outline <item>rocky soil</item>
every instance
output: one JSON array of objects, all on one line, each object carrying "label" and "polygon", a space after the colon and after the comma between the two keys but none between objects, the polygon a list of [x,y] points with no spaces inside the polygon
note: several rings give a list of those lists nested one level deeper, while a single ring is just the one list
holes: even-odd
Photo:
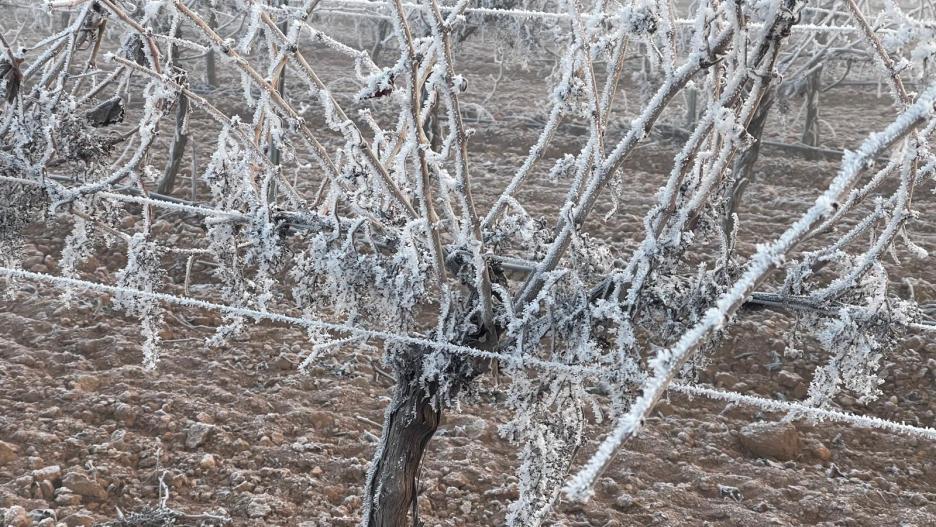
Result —
[{"label": "rocky soil", "polygon": [[[54,294],[41,290],[0,304],[0,498],[6,524],[15,526],[86,526],[164,505],[182,514],[179,525],[213,524],[205,514],[230,517],[235,525],[356,526],[362,483],[389,394],[390,382],[361,357],[348,362],[336,359],[304,376],[295,370],[305,341],[300,331],[262,325],[252,330],[249,339],[218,350],[202,346],[206,326],[219,322],[207,313],[178,312],[166,331],[167,345],[157,372],[147,373],[141,367],[136,326],[92,298],[85,307],[64,308]],[[586,505],[562,504],[549,525],[586,526],[667,525],[777,525],[922,526],[936,524],[936,445],[929,442],[830,423],[780,422],[782,417],[703,400],[673,396],[650,421],[644,434],[621,454],[597,487],[597,497]],[[495,394],[487,385],[472,403],[448,414],[431,446],[421,477],[420,515],[427,525],[501,525],[507,503],[514,497],[514,449],[496,433],[501,418],[492,407]],[[705,376],[718,385],[748,392],[794,397],[803,389],[798,364],[785,364],[780,369],[757,368],[770,354],[764,351],[750,361],[718,356]],[[933,363],[916,371],[902,363],[891,368],[887,384],[927,391],[936,375]],[[843,407],[904,419],[909,415],[898,407],[904,395],[870,410],[843,398]]]}]

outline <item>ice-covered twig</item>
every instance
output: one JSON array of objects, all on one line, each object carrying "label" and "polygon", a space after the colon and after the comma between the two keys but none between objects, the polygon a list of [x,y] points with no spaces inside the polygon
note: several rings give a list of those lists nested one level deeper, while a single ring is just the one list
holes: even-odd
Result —
[{"label": "ice-covered twig", "polygon": [[727,292],[723,294],[705,314],[702,320],[685,333],[672,347],[660,351],[650,363],[651,373],[627,413],[620,418],[611,433],[603,440],[596,453],[566,485],[566,493],[572,499],[586,499],[594,482],[610,463],[619,447],[640,430],[646,417],[655,405],[684,363],[708,335],[722,327],[764,278],[809,231],[814,226],[833,210],[833,204],[841,198],[843,193],[863,171],[868,162],[930,118],[936,96],[936,89],[931,88],[882,132],[873,134],[864,142],[859,150],[846,156],[839,173],[827,189],[803,215],[772,243],[761,245],[755,255],[751,257],[744,273]]}]

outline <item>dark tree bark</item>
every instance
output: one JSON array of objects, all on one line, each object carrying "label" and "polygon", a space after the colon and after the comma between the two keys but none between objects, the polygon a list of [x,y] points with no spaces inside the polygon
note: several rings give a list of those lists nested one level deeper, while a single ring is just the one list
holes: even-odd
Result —
[{"label": "dark tree bark", "polygon": [[[190,104],[188,98],[184,93],[180,93],[178,98],[173,141],[170,147],[169,158],[162,177],[157,185],[157,194],[169,195],[173,190],[178,172],[181,166],[188,139],[185,126]],[[178,47],[174,44],[169,47],[169,67],[173,68],[178,80],[185,85],[187,72],[171,63],[178,56]],[[181,37],[181,29],[179,29],[174,36]],[[196,177],[193,172],[192,177]]]},{"label": "dark tree bark", "polygon": [[725,208],[722,220],[722,228],[728,244],[727,250],[729,255],[734,249],[734,239],[731,235],[735,228],[735,215],[743,197],[744,190],[754,176],[754,168],[759,156],[761,141],[766,122],[775,99],[775,91],[771,88],[765,94],[751,117],[746,130],[753,140],[752,144],[737,156],[733,163],[732,172],[735,182]]},{"label": "dark tree bark", "polygon": [[390,30],[390,23],[387,19],[382,19],[378,22],[377,29],[377,34],[375,42],[370,54],[372,61],[377,62],[380,54],[383,49],[383,44]]},{"label": "dark tree bark", "polygon": [[[364,524],[368,527],[404,527],[411,512],[411,525],[418,526],[417,508],[418,478],[422,460],[429,442],[437,430],[442,418],[443,403],[439,400],[453,398],[466,388],[479,376],[491,371],[492,365],[489,360],[456,356],[450,358],[443,375],[447,382],[444,395],[436,382],[423,382],[423,358],[428,350],[413,347],[409,349],[405,357],[396,357],[395,376],[397,381],[393,398],[386,412],[381,440],[375,453],[364,490]],[[490,340],[482,329],[478,335],[468,335],[462,345],[490,351],[496,344],[496,338]],[[497,270],[495,278],[501,280],[503,275]]]},{"label": "dark tree bark", "polygon": [[685,128],[688,130],[692,130],[695,126],[698,114],[697,106],[698,104],[698,91],[695,87],[686,89],[687,103],[685,118]]},{"label": "dark tree bark", "polygon": [[802,138],[802,143],[811,146],[818,146],[819,142],[819,95],[821,88],[822,65],[815,68],[808,76],[806,80],[806,103],[806,114]]},{"label": "dark tree bark", "polygon": [[375,455],[374,463],[365,488],[365,499],[370,501],[364,508],[368,527],[397,527],[406,525],[410,510],[415,510],[419,469],[427,445],[438,428],[442,416],[441,409],[433,404],[434,387],[425,388],[418,385],[418,379],[412,374],[398,379],[393,399],[386,414],[381,448]]},{"label": "dark tree bark", "polygon": [[189,104],[188,97],[183,93],[179,95],[177,106],[175,129],[173,141],[170,147],[169,159],[164,171],[164,173],[157,186],[157,193],[167,195],[171,194],[174,187],[177,175],[182,163],[186,145],[188,141],[188,137],[184,125],[189,108]]},{"label": "dark tree bark", "polygon": [[[216,68],[216,58],[213,48],[210,48],[206,55],[206,81],[209,86],[213,88],[218,87]],[[213,2],[210,2],[209,9],[209,14],[207,22],[210,28],[214,31],[217,27],[217,18],[213,6]]]},{"label": "dark tree bark", "polygon": [[[285,100],[286,97],[285,85],[286,73],[286,68],[284,64],[274,82],[274,87]],[[270,160],[273,165],[279,166],[281,162],[281,152],[277,144],[270,142]],[[267,201],[274,204],[277,194],[277,189],[275,181],[271,181],[267,193]],[[283,21],[278,26],[283,35],[288,33],[288,21]],[[280,7],[288,5],[288,0],[277,0],[272,3]]]}]

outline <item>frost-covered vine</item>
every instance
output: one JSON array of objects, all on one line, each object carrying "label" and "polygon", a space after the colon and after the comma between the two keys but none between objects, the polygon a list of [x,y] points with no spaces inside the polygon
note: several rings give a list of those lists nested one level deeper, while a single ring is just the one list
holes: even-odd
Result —
[{"label": "frost-covered vine", "polygon": [[[66,290],[65,300],[82,290],[111,295],[114,309],[141,321],[144,365],[156,370],[166,306],[220,311],[224,321],[207,343],[222,346],[260,320],[301,326],[310,339],[302,370],[338,352],[373,354],[377,341],[398,384],[365,486],[362,525],[401,524],[412,507],[419,461],[444,409],[461,401],[481,376],[492,374],[512,416],[501,432],[518,447],[518,498],[506,508],[509,526],[540,526],[559,499],[583,497],[668,390],[929,436],[930,431],[841,414],[828,407],[842,389],[868,401],[881,394],[880,365],[905,334],[936,329],[914,300],[897,294],[887,256],[929,257],[913,236],[923,211],[914,209],[913,193],[933,184],[936,162],[929,141],[936,127],[932,21],[889,0],[878,13],[866,2],[742,1],[701,0],[688,8],[657,0],[422,0],[182,1],[57,0],[13,3],[33,18],[33,32],[0,21],[0,273],[10,281],[34,280]],[[892,121],[843,154],[839,170],[807,209],[792,213],[781,234],[745,253],[736,242],[749,234],[738,213],[772,107],[786,126],[804,112],[816,138],[823,123],[814,112],[821,69],[842,80],[856,71],[884,87],[893,102]],[[769,305],[798,328],[790,349],[813,345],[822,357],[804,402],[782,404],[695,386],[693,378],[747,305]],[[468,109],[488,116],[505,67],[529,67],[538,55],[553,60],[536,137],[494,193],[481,186],[483,147],[475,147]],[[613,234],[636,214],[620,198],[634,176],[625,162],[661,129],[682,141],[632,239],[623,245]],[[37,222],[67,226],[56,276],[21,268],[23,244]],[[490,94],[479,94],[467,63],[477,41],[493,50],[501,71]],[[588,413],[613,423],[594,456],[579,466]],[[529,188],[537,176],[560,188],[563,199],[544,215]],[[99,272],[84,265],[104,249],[126,257]],[[567,124],[579,131],[573,147],[555,144]],[[188,236],[166,236],[180,216]],[[329,62],[343,64],[342,76],[323,71]]]}]

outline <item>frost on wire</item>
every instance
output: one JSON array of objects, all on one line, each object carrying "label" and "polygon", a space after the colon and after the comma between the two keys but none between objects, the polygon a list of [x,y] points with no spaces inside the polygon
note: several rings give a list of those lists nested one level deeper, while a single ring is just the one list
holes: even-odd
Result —
[{"label": "frost on wire", "polygon": [[[0,270],[12,295],[28,280],[60,288],[66,303],[85,293],[108,295],[118,311],[141,321],[144,366],[158,371],[160,333],[168,307],[217,310],[225,319],[205,344],[222,345],[260,321],[296,325],[310,337],[303,371],[338,352],[378,355],[400,380],[408,377],[440,410],[460,403],[480,375],[493,371],[511,416],[500,432],[518,447],[518,498],[506,507],[509,526],[540,525],[561,496],[584,499],[621,446],[637,433],[667,390],[934,438],[929,429],[844,414],[828,408],[841,389],[869,401],[881,395],[879,369],[888,352],[908,333],[935,329],[913,298],[896,294],[886,257],[928,258],[914,238],[913,192],[932,185],[936,162],[928,143],[936,124],[931,72],[935,26],[888,0],[871,25],[855,2],[815,9],[800,0],[702,1],[683,12],[666,1],[391,1],[213,2],[149,1],[128,12],[125,3],[57,0],[44,7],[71,15],[64,26],[41,14],[36,31],[4,44],[0,65]],[[736,212],[746,177],[740,160],[761,138],[749,128],[769,100],[784,108],[814,68],[840,50],[859,47],[873,57],[861,73],[878,81],[893,100],[892,122],[845,153],[837,173],[806,210],[792,211],[781,235],[746,254],[735,243],[746,231]],[[492,92],[478,104],[467,54],[474,38],[491,42],[501,66],[519,67],[544,47],[556,57],[538,134],[491,200],[479,199],[476,160],[466,108],[493,117]],[[697,386],[693,377],[746,305],[767,305],[792,318],[797,329],[787,346],[790,359],[814,341],[823,355],[804,401],[784,403]],[[627,248],[583,227],[600,222],[606,234],[634,215],[619,198],[633,176],[623,164],[662,125],[671,126],[691,96],[698,108],[682,132],[680,148]],[[190,133],[195,115],[211,123],[209,144],[197,144],[191,193],[156,194],[172,137]],[[56,277],[19,268],[28,225],[40,220],[69,226]],[[207,94],[194,56],[216,59],[237,100],[236,109]],[[544,215],[525,192],[539,176],[564,187],[564,200]],[[184,215],[201,235],[170,242],[156,223],[166,214]],[[92,276],[82,265],[104,247],[126,254],[125,266]],[[346,62],[343,82],[323,82],[314,53],[324,47]],[[593,456],[581,460],[588,413],[611,426]],[[583,130],[576,150],[550,155],[555,135],[569,122]],[[204,283],[191,283],[195,261],[211,262]],[[332,19],[355,25],[359,38],[332,30]],[[379,490],[364,501],[364,525],[378,505]],[[366,32],[375,32],[379,47],[364,44]],[[603,218],[595,212],[602,199],[611,204]],[[385,429],[375,461],[391,441]],[[918,92],[907,91],[902,77],[917,81]],[[642,88],[626,91],[625,75]]]}]

